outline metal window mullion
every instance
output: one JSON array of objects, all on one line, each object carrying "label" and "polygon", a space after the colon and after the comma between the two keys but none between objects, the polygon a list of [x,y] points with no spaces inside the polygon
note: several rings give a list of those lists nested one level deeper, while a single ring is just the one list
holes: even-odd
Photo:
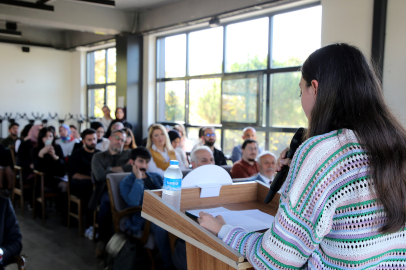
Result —
[{"label": "metal window mullion", "polygon": [[104,91],[105,89],[104,94],[104,104],[107,105],[107,91],[108,75],[108,62],[107,49],[105,49],[105,84]]},{"label": "metal window mullion", "polygon": [[185,124],[188,123],[189,123],[189,80],[185,80],[185,92],[186,90],[185,99],[185,116],[184,121],[185,119]]}]

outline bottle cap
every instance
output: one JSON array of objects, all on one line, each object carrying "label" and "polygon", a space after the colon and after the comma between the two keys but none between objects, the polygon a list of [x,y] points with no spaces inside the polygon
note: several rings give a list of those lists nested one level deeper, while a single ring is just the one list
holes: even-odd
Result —
[{"label": "bottle cap", "polygon": [[170,165],[179,165],[179,161],[175,160],[170,160]]}]

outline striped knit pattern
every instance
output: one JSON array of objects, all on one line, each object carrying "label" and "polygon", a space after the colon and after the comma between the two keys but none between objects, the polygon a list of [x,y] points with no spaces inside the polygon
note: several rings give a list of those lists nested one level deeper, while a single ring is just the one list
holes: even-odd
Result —
[{"label": "striped knit pattern", "polygon": [[386,215],[375,194],[373,182],[369,174],[369,162],[365,151],[359,143],[353,131],[344,129],[313,137],[304,142],[295,153],[280,201],[279,209],[271,228],[263,234],[257,233],[247,233],[243,228],[235,227],[222,239],[246,257],[255,269],[406,269],[406,235],[405,230],[390,234],[379,234],[378,230],[385,223]]}]

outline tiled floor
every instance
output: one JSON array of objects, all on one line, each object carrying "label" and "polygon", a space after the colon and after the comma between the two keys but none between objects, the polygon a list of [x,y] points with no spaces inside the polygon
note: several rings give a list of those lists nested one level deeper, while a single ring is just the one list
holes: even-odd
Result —
[{"label": "tiled floor", "polygon": [[[27,254],[27,266],[28,270],[38,270],[36,269],[47,270],[55,269],[62,270],[68,269],[83,270],[102,270],[101,260],[95,258],[95,248],[96,244],[92,241],[84,237],[79,237],[77,226],[68,229],[60,224],[60,218],[54,214],[50,213],[50,218],[47,219],[45,227],[42,226],[42,220],[37,218],[36,220],[32,220],[32,212],[25,210],[25,218],[22,217],[20,208],[16,207],[15,211],[17,216],[23,237],[23,247],[22,254]],[[9,265],[5,270],[13,270],[18,267]]]}]

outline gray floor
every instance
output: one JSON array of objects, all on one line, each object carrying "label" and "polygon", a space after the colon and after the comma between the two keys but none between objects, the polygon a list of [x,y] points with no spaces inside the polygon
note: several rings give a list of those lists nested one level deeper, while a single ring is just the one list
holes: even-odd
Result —
[{"label": "gray floor", "polygon": [[[16,207],[15,211],[17,216],[23,237],[23,247],[22,254],[27,254],[27,266],[28,270],[35,269],[39,269],[43,270],[54,269],[62,270],[69,269],[82,270],[80,269],[102,270],[101,260],[97,259],[94,254],[96,244],[92,241],[84,237],[79,237],[77,226],[68,229],[60,224],[60,218],[55,214],[49,213],[50,217],[46,221],[45,227],[42,226],[42,219],[32,219],[32,211],[25,210],[25,218],[22,217],[20,208]],[[5,270],[12,270],[17,269],[17,266],[8,266]]]}]

